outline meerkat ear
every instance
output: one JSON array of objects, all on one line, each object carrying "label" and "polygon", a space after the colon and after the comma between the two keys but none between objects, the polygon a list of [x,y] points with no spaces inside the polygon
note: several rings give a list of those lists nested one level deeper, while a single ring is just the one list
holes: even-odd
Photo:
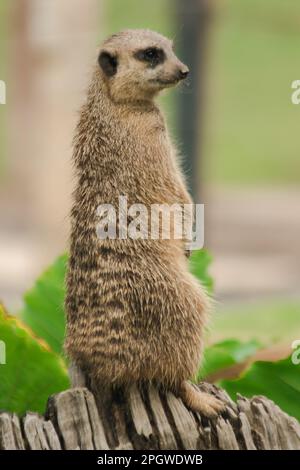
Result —
[{"label": "meerkat ear", "polygon": [[118,64],[117,57],[109,52],[105,51],[101,51],[99,55],[98,60],[99,65],[105,74],[109,77],[110,77],[116,74]]}]

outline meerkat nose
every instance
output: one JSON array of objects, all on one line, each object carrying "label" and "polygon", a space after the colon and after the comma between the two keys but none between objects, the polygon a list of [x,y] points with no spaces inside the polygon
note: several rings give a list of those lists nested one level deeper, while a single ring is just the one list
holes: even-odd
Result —
[{"label": "meerkat nose", "polygon": [[180,79],[184,79],[188,76],[189,72],[189,69],[186,67],[184,67],[180,69],[178,74]]}]

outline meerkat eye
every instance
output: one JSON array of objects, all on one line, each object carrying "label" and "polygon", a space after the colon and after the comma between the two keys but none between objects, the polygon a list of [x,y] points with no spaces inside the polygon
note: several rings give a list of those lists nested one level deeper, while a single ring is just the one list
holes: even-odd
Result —
[{"label": "meerkat eye", "polygon": [[157,59],[158,55],[158,50],[154,48],[150,48],[144,51],[144,56],[145,60],[149,61],[153,61],[153,60]]},{"label": "meerkat eye", "polygon": [[165,54],[163,50],[158,48],[152,47],[150,48],[149,48],[137,51],[135,54],[136,59],[140,60],[141,61],[146,62],[150,64],[150,66],[154,67],[159,64],[164,62],[165,58]]}]

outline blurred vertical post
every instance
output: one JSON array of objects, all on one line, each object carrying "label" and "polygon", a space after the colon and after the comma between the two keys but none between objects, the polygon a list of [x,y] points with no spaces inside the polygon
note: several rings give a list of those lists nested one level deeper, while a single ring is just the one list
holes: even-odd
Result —
[{"label": "blurred vertical post", "polygon": [[47,258],[65,248],[71,187],[71,161],[72,138],[78,109],[82,100],[92,61],[96,54],[96,47],[99,40],[99,25],[101,0],[24,0],[13,2],[11,12],[12,17],[13,39],[10,50],[10,79],[8,84],[9,94],[8,110],[9,114],[9,157],[10,161],[9,174],[10,181],[14,183],[11,192],[11,203],[16,214],[21,233],[31,233],[30,238],[36,235],[37,243],[44,247],[41,255]]},{"label": "blurred vertical post", "polygon": [[190,191],[196,203],[202,195],[201,181],[202,151],[203,109],[204,102],[206,53],[208,48],[209,32],[212,14],[213,4],[213,0],[177,0],[177,26],[179,37],[181,59],[190,67],[189,86],[186,92],[178,94],[178,126],[180,142],[183,144],[183,150],[186,160],[187,172],[189,179]]}]

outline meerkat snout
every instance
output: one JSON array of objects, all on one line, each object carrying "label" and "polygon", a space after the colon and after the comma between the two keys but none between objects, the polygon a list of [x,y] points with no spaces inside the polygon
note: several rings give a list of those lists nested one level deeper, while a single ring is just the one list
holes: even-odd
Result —
[{"label": "meerkat snout", "polygon": [[109,94],[112,100],[116,102],[123,102],[150,101],[162,90],[176,85],[182,80],[186,78],[189,72],[188,67],[179,60],[173,50],[173,42],[158,33],[148,30],[126,30],[112,36],[104,42],[98,56],[98,63],[100,72],[107,86]]},{"label": "meerkat snout", "polygon": [[187,78],[188,74],[189,74],[189,70],[188,67],[184,66],[183,67],[179,69],[178,74],[179,79],[181,80]]}]

